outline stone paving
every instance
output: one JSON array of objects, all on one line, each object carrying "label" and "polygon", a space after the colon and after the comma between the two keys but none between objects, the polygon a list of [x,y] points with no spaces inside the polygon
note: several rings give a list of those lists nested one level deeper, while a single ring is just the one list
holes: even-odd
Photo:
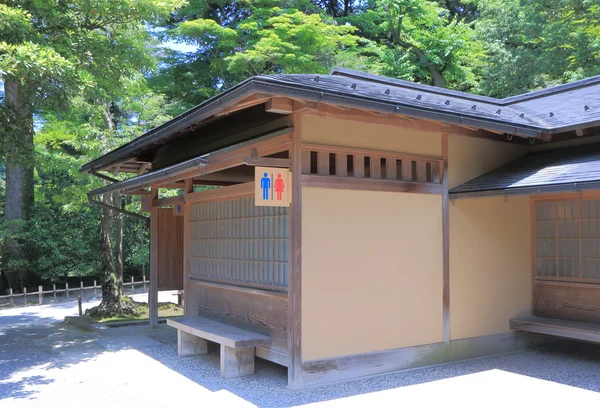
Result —
[{"label": "stone paving", "polygon": [[176,354],[176,331],[165,325],[153,330],[144,325],[106,329],[99,332],[85,332],[71,326],[56,322],[59,312],[43,312],[54,317],[39,317],[44,313],[30,309],[19,316],[0,316],[0,407],[114,407],[169,407],[186,405],[204,407],[235,407],[239,406],[280,407],[297,406],[350,407],[428,407],[432,406],[457,407],[600,407],[600,346],[569,342],[567,347],[530,351],[491,357],[298,391],[287,390],[286,368],[258,359],[255,376],[225,380],[220,378],[218,345],[211,345],[208,356],[180,358]]}]

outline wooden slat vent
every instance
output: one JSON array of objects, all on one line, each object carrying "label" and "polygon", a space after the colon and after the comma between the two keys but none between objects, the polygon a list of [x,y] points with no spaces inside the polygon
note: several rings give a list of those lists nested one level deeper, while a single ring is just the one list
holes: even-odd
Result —
[{"label": "wooden slat vent", "polygon": [[366,178],[384,180],[437,184],[443,184],[443,162],[442,158],[402,154],[403,153],[345,148],[331,146],[308,144],[302,144],[302,175],[331,176],[353,178]]},{"label": "wooden slat vent", "polygon": [[253,196],[237,199],[197,204],[191,206],[190,257],[190,277],[214,282],[234,284],[238,286],[260,288],[282,292],[286,292],[288,284],[289,211],[288,207],[255,207]]}]

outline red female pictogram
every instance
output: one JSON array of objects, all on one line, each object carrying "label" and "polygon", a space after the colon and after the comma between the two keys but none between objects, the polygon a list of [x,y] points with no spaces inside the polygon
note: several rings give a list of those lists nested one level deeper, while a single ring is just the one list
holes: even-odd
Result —
[{"label": "red female pictogram", "polygon": [[274,183],[274,189],[276,193],[276,199],[280,201],[282,200],[282,193],[284,192],[285,186],[283,179],[281,174],[278,174],[276,179]]}]

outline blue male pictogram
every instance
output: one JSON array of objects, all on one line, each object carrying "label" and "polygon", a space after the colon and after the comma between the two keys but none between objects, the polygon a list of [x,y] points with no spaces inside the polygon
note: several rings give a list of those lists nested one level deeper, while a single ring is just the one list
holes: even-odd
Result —
[{"label": "blue male pictogram", "polygon": [[268,200],[269,198],[269,191],[271,187],[271,179],[269,178],[267,173],[264,173],[263,177],[261,179],[261,188],[263,192],[263,200]]}]

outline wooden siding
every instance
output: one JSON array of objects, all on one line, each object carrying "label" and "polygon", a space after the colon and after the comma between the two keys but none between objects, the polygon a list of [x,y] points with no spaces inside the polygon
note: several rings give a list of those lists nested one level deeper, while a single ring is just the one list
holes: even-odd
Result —
[{"label": "wooden siding", "polygon": [[288,285],[288,264],[289,209],[285,207],[255,207],[253,196],[235,199],[197,204],[192,205],[190,212],[191,227],[190,246],[190,277],[249,287],[256,287],[285,292]]},{"label": "wooden siding", "polygon": [[287,365],[288,346],[287,333],[288,305],[287,295],[262,290],[234,287],[221,284],[204,282],[188,279],[186,283],[186,316],[202,316],[248,330],[272,336],[272,344],[268,347],[258,347],[255,355],[282,365]]},{"label": "wooden siding", "polygon": [[533,312],[535,316],[549,318],[569,320],[593,323],[600,323],[600,285],[594,284],[541,281],[537,280],[533,282],[533,289],[534,303]]},{"label": "wooden siding", "polygon": [[183,289],[183,223],[184,217],[173,215],[173,208],[158,208],[155,213],[158,220],[158,245],[157,249],[158,275],[158,290],[166,290]]}]

